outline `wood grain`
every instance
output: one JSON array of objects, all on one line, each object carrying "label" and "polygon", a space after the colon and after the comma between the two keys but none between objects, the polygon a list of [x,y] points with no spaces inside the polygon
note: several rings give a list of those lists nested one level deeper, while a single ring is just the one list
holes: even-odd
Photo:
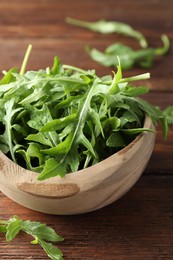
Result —
[{"label": "wood grain", "polygon": [[[70,216],[54,216],[35,212],[13,203],[1,194],[0,196],[1,204],[0,213],[3,218],[7,218],[14,214],[18,214],[21,218],[41,221],[55,228],[61,235],[65,237],[65,241],[58,245],[64,253],[65,259],[72,260],[81,259],[124,260],[168,259],[172,259],[173,251],[172,242],[173,244],[173,237],[172,233],[173,227],[172,215],[173,209],[173,195],[172,190],[173,176],[151,176],[147,175],[142,177],[134,187],[125,196],[115,203],[100,210],[82,215]],[[37,246],[29,244],[30,238],[26,235],[22,234],[11,243],[7,244],[1,234],[0,240],[1,242],[0,255],[0,259],[30,259],[47,259],[43,251]]]},{"label": "wood grain", "polygon": [[[101,50],[111,43],[120,41],[139,49],[138,45],[134,40],[118,35],[102,35],[79,28],[70,26],[65,23],[65,16],[92,21],[100,19],[116,20],[128,23],[143,33],[148,38],[150,46],[156,47],[161,45],[160,36],[165,33],[171,38],[171,50],[165,57],[155,60],[154,67],[148,70],[151,74],[151,79],[146,82],[152,91],[144,97],[149,101],[163,108],[173,103],[173,68],[172,64],[173,58],[172,49],[173,29],[173,0],[144,0],[125,0],[121,1],[113,0],[79,0],[62,0],[32,0],[28,1],[16,0],[0,0],[0,71],[16,66],[20,68],[23,57],[28,44],[32,42],[33,50],[27,69],[35,69],[51,66],[54,56],[58,55],[62,62],[85,68],[95,68],[99,75],[111,74],[112,68],[105,68],[97,64],[88,57],[84,50],[86,44],[96,47]],[[55,228],[66,240],[58,246],[64,251],[64,259],[75,260],[155,260],[163,260],[173,259],[173,165],[172,161],[173,145],[173,130],[171,126],[167,141],[163,141],[160,127],[159,125],[156,141],[155,149],[148,166],[143,176],[133,188],[125,196],[115,203],[100,210],[82,215],[70,216],[53,216],[32,211],[16,204],[0,193],[0,219],[6,219],[15,214],[24,219],[41,221]],[[9,259],[13,260],[22,259],[48,259],[39,246],[30,245],[28,236],[22,234],[11,243],[5,243],[4,235],[0,234],[0,259]],[[124,71],[124,77],[146,72],[144,69],[135,68],[129,71]]]}]

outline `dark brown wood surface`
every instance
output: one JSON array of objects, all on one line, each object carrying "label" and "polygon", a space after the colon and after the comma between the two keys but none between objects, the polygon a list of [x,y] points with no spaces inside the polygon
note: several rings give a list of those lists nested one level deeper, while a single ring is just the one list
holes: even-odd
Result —
[{"label": "dark brown wood surface", "polygon": [[[163,141],[160,127],[159,127],[154,151],[150,161],[143,175],[133,188],[122,198],[111,205],[97,211],[77,216],[54,216],[35,212],[18,205],[0,193],[0,219],[7,219],[16,213],[21,218],[44,222],[56,229],[59,234],[65,237],[65,241],[58,245],[64,253],[64,259],[75,260],[148,260],[173,259],[173,135],[173,130],[171,126],[167,141]],[[119,41],[138,48],[137,43],[132,39],[117,35],[103,35],[65,24],[65,17],[70,17],[92,21],[100,19],[115,20],[128,23],[144,34],[148,39],[151,47],[161,46],[160,36],[165,33],[173,40],[173,0],[167,0],[125,0],[121,1],[111,0],[72,0],[32,0],[28,1],[18,0],[0,0],[0,71],[16,66],[20,67],[26,48],[30,42],[34,47],[28,65],[28,69],[36,69],[51,66],[54,56],[58,55],[63,63],[79,66],[86,69],[95,69],[100,76],[111,73],[112,68],[105,68],[92,61],[83,50],[86,44],[102,49],[111,43]],[[151,73],[151,79],[146,82],[152,91],[144,97],[149,101],[163,108],[173,104],[173,54],[171,49],[169,54],[156,61],[151,69],[147,70],[136,68],[124,72],[125,77],[148,71]],[[4,236],[0,233],[0,259],[48,259],[42,249],[38,246],[34,246],[29,243],[29,236],[21,234],[11,243],[6,242]]]}]

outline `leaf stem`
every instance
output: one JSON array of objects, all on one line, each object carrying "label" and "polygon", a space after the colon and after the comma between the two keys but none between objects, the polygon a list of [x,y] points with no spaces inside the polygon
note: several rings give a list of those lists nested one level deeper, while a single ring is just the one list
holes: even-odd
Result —
[{"label": "leaf stem", "polygon": [[92,30],[92,23],[91,22],[83,21],[76,19],[68,17],[64,20],[67,22],[67,23],[73,25],[86,28],[88,29],[88,28]]},{"label": "leaf stem", "polygon": [[120,81],[120,83],[126,82],[130,82],[134,81],[147,79],[150,78],[150,73],[143,73],[145,74],[141,74],[139,75],[126,78],[122,78]]},{"label": "leaf stem", "polygon": [[69,69],[80,72],[81,73],[85,74],[89,71],[85,70],[84,70],[80,68],[73,66],[64,64],[63,67],[63,68],[68,69]]},{"label": "leaf stem", "polygon": [[[149,79],[150,77],[150,73],[145,73],[143,74],[142,74],[126,78],[124,78],[120,79],[119,83],[131,82],[141,80]],[[108,85],[112,84],[112,81],[105,81],[104,84]]]},{"label": "leaf stem", "polygon": [[8,225],[9,222],[4,220],[0,220],[0,225]]},{"label": "leaf stem", "polygon": [[24,75],[27,63],[32,49],[32,45],[30,44],[28,47],[24,57],[20,72],[20,75]]},{"label": "leaf stem", "polygon": [[163,35],[162,34],[161,39],[163,43],[163,47],[158,48],[155,50],[155,54],[158,55],[163,55],[167,53],[170,47],[170,41],[167,35]]}]

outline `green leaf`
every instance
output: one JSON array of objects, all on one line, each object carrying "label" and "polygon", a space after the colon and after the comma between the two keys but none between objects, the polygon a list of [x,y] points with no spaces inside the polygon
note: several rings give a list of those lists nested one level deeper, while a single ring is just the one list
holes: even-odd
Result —
[{"label": "green leaf", "polygon": [[109,147],[125,147],[126,145],[126,144],[122,136],[119,132],[113,132],[109,137],[106,142],[106,145]]},{"label": "green leaf", "polygon": [[90,108],[88,112],[89,118],[91,118],[92,121],[95,125],[95,129],[94,133],[95,131],[96,135],[97,136],[101,133],[104,138],[103,126],[102,128],[101,120],[101,116],[97,111],[96,113],[95,109]]},{"label": "green leaf", "polygon": [[13,135],[12,133],[13,119],[16,113],[23,109],[21,108],[16,108],[14,107],[15,103],[15,99],[13,98],[5,102],[4,107],[6,112],[3,118],[3,123],[5,126],[5,131],[1,138],[3,138],[3,143],[8,145],[12,160],[15,162],[16,162],[15,155],[13,150],[14,144]]},{"label": "green leaf", "polygon": [[156,107],[146,101],[139,98],[136,98],[135,101],[133,97],[133,102],[134,100],[136,104],[137,102],[137,106],[146,113],[147,113],[155,125],[157,125],[159,120],[158,113],[158,111]]},{"label": "green leaf", "polygon": [[22,229],[21,222],[15,215],[12,219],[10,219],[9,223],[6,228],[7,229],[6,238],[7,242],[8,242],[14,239],[16,236],[20,231]]},{"label": "green leaf", "polygon": [[27,136],[27,132],[26,129],[22,126],[18,124],[13,124],[12,127],[12,129],[16,130],[17,132],[24,136]]},{"label": "green leaf", "polygon": [[[30,119],[27,123],[30,127],[34,129],[39,131],[40,129],[50,121],[52,121],[52,118],[51,113],[47,105],[45,104],[40,108],[42,109],[37,109],[36,107],[28,106],[27,105],[27,109],[30,114]],[[53,146],[56,146],[59,140],[57,133],[53,132],[49,133],[44,136],[49,139]]]},{"label": "green leaf", "polygon": [[51,70],[51,75],[53,76],[57,75],[61,73],[62,66],[61,66],[59,58],[56,56],[54,58],[54,62],[52,67]]},{"label": "green leaf", "polygon": [[61,250],[54,246],[50,243],[48,243],[40,239],[39,238],[39,243],[42,247],[50,259],[57,260],[63,260],[63,252],[62,254]]},{"label": "green leaf", "polygon": [[49,109],[47,105],[45,103],[39,110],[37,107],[28,105],[26,108],[27,108],[27,110],[30,114],[30,120],[27,122],[30,127],[39,131],[41,127],[45,125],[48,121],[52,120],[52,117]]},{"label": "green leaf", "polygon": [[76,147],[77,144],[78,146],[80,142],[91,151],[92,154],[95,155],[94,151],[91,145],[87,139],[83,134],[83,130],[87,116],[89,112],[91,99],[93,98],[93,96],[97,95],[103,92],[104,90],[101,85],[98,84],[98,80],[96,80],[91,87],[81,99],[79,105],[77,116],[78,120],[77,119],[75,124],[74,124],[72,132],[66,137],[66,139],[55,147],[49,149],[43,150],[43,153],[45,153],[49,155],[54,156],[61,154],[65,154],[60,163],[61,166],[62,164],[62,168],[66,167],[66,158],[68,154],[69,154],[72,147]]},{"label": "green leaf", "polygon": [[56,233],[55,230],[45,224],[39,223],[41,222],[36,222],[28,220],[24,221],[18,218],[18,216],[12,216],[14,217],[6,221],[4,220],[0,220],[0,232],[6,233],[6,241],[9,242],[15,238],[20,231],[22,231],[30,235],[35,239],[31,241],[31,244],[40,244],[40,245],[46,253],[49,258],[55,260],[55,259],[59,260],[63,260],[63,254],[60,249],[59,249],[51,244],[53,243],[48,243],[45,241],[52,242],[60,242],[64,240],[64,238],[63,238]]},{"label": "green leaf", "polygon": [[121,131],[129,135],[134,135],[139,134],[143,132],[150,132],[155,133],[155,130],[147,128],[136,128],[134,129],[121,129]]},{"label": "green leaf", "polygon": [[94,48],[91,48],[87,47],[86,50],[87,52],[93,60],[107,67],[113,66],[116,67],[119,63],[117,57],[119,57],[122,69],[129,69],[133,67],[135,65],[146,68],[147,67],[151,67],[152,64],[154,60],[154,57],[157,56],[166,54],[170,47],[169,39],[167,37],[165,42],[165,38],[162,38],[163,42],[163,47],[157,48],[150,48],[135,50],[123,44],[119,43],[113,44],[107,47],[104,52],[102,52]]},{"label": "green leaf", "polygon": [[50,140],[47,139],[43,134],[39,132],[40,133],[35,134],[31,134],[26,137],[25,139],[30,141],[34,141],[44,145],[52,147],[52,142],[51,144]]},{"label": "green leaf", "polygon": [[4,144],[5,141],[3,137],[1,135],[0,138],[0,150],[5,154],[7,154],[9,152],[9,148],[8,144]]},{"label": "green leaf", "polygon": [[49,122],[42,127],[41,127],[40,131],[42,132],[46,132],[51,131],[60,130],[62,129],[67,125],[75,122],[77,118],[77,114],[75,113],[73,114],[59,119],[55,119]]},{"label": "green leaf", "polygon": [[74,172],[78,170],[79,169],[80,159],[78,152],[78,151],[77,147],[73,147],[73,148],[70,154],[67,155],[69,156],[65,159],[68,159],[68,162],[70,166],[71,171]]},{"label": "green leaf", "polygon": [[51,158],[46,161],[45,166],[42,172],[38,175],[37,179],[39,180],[43,180],[51,177],[57,176],[64,177],[64,176],[66,173],[66,165],[62,165],[53,158]]},{"label": "green leaf", "polygon": [[122,75],[121,66],[117,65],[118,69],[116,75],[114,72],[114,77],[111,84],[109,91],[110,94],[117,94],[120,90],[118,86],[119,81],[122,79]]},{"label": "green leaf", "polygon": [[42,150],[42,152],[51,156],[55,156],[68,153],[70,149],[72,144],[73,134],[74,133],[69,133],[69,134],[64,141],[60,143],[55,147],[54,147],[47,149]]},{"label": "green leaf", "polygon": [[141,121],[136,113],[132,112],[134,111],[129,109],[126,111],[125,111],[120,119],[121,121],[121,126],[120,124],[121,129],[123,127],[127,127],[127,126],[129,123],[136,122],[136,126],[139,127],[141,125]]},{"label": "green leaf", "polygon": [[149,92],[149,88],[148,88],[144,86],[139,86],[137,87],[133,86],[128,86],[128,87],[123,94],[129,96],[133,97],[137,97],[137,96],[145,94]]},{"label": "green leaf", "polygon": [[132,27],[125,23],[114,21],[110,21],[100,20],[95,22],[91,22],[83,21],[75,19],[70,18],[66,18],[66,22],[73,25],[78,26],[89,29],[93,31],[99,32],[104,34],[115,33],[116,33],[132,37],[139,41],[140,45],[144,48],[146,48],[148,44],[147,45],[147,41],[144,36],[140,32],[133,29]]},{"label": "green leaf", "polygon": [[96,156],[96,155],[91,143],[89,141],[82,132],[80,136],[80,141],[88,150],[88,152],[89,150],[91,154],[92,153],[95,158]]},{"label": "green leaf", "polygon": [[167,120],[168,124],[173,125],[173,106],[167,106],[169,107],[165,108],[163,112]]},{"label": "green leaf", "polygon": [[13,68],[9,70],[0,81],[0,85],[8,84],[14,81],[15,81],[15,76],[14,78],[13,73],[17,73],[18,69],[17,71],[17,68]]},{"label": "green leaf", "polygon": [[115,129],[119,128],[120,124],[121,124],[121,120],[117,117],[113,116],[115,117],[110,117],[103,121],[102,124],[102,125],[105,131],[105,127],[106,128],[110,129],[110,126],[112,130],[117,130]]},{"label": "green leaf", "polygon": [[36,102],[44,97],[47,97],[49,94],[51,87],[51,86],[47,84],[47,81],[46,81],[42,83],[42,87],[38,89],[39,88],[35,88],[33,92],[29,95],[20,101],[19,104],[25,105],[30,104],[34,102]]},{"label": "green leaf", "polygon": [[53,242],[63,241],[64,239],[55,232],[55,230],[50,227],[49,227],[45,224],[39,223],[41,222],[35,222],[28,220],[24,221],[21,221],[21,225],[23,230],[25,230],[25,231],[33,236],[37,236],[40,239],[48,241]]},{"label": "green leaf", "polygon": [[168,123],[167,119],[164,115],[160,115],[159,117],[159,121],[160,121],[162,127],[162,131],[163,139],[166,140],[168,133],[168,129],[169,131],[168,127]]},{"label": "green leaf", "polygon": [[77,95],[77,93],[74,97],[74,95],[66,96],[66,98],[61,100],[55,107],[55,109],[64,109],[70,106],[75,106],[79,101],[82,96],[83,95]]},{"label": "green leaf", "polygon": [[[44,156],[41,152],[41,150],[40,152],[41,146],[39,144],[35,143],[30,143],[27,150],[26,149],[25,155],[26,153],[26,158],[28,165],[31,165],[31,158],[38,158],[39,162],[39,164],[42,164],[44,157]],[[18,152],[20,153],[20,149]]]}]

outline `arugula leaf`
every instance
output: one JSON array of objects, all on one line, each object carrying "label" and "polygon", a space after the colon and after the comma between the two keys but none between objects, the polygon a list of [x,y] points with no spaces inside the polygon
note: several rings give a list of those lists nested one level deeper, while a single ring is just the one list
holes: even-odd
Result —
[{"label": "arugula leaf", "polygon": [[66,18],[66,22],[72,25],[73,25],[89,29],[93,31],[99,32],[104,34],[115,33],[116,33],[132,37],[139,41],[141,47],[146,48],[148,44],[146,38],[140,32],[133,29],[132,27],[125,23],[116,21],[109,21],[101,20],[94,22],[83,21],[71,18]]},{"label": "arugula leaf", "polygon": [[63,260],[63,255],[61,251],[50,243],[48,243],[40,239],[39,238],[38,242],[42,247],[47,254],[49,258],[50,258],[54,260]]},{"label": "arugula leaf", "polygon": [[30,235],[35,239],[30,242],[34,245],[35,244],[40,244],[40,245],[44,250],[47,254],[47,256],[51,259],[63,260],[63,254],[60,249],[59,249],[51,244],[53,243],[47,243],[50,242],[60,242],[64,240],[64,239],[55,232],[55,230],[39,222],[35,222],[28,220],[24,221],[18,218],[18,216],[13,216],[13,217],[6,221],[2,220],[0,220],[0,232],[5,232],[6,234],[6,241],[9,242],[13,240],[17,235],[20,231],[22,231]]},{"label": "arugula leaf", "polygon": [[66,164],[68,164],[64,162],[63,165],[55,159],[54,158],[50,158],[46,161],[45,166],[43,170],[39,175],[37,179],[40,180],[42,180],[52,177],[59,175],[60,177],[64,177],[64,176],[66,172]]},{"label": "arugula leaf", "polygon": [[106,142],[107,146],[110,147],[125,147],[126,145],[126,144],[122,136],[119,132],[113,132],[109,137]]},{"label": "arugula leaf", "polygon": [[51,73],[50,71],[51,75],[55,76],[53,75],[58,75],[59,74],[60,75],[63,69],[59,59],[56,55],[54,58],[54,62],[52,68],[51,69]]},{"label": "arugula leaf", "polygon": [[24,221],[21,221],[21,226],[23,231],[24,230],[29,234],[33,236],[37,236],[40,239],[48,241],[53,242],[63,241],[64,239],[55,232],[55,230],[47,226],[46,225],[39,222],[35,222],[28,220]]},{"label": "arugula leaf", "polygon": [[3,143],[7,145],[8,145],[11,156],[14,162],[16,162],[14,151],[14,144],[15,140],[13,138],[12,133],[13,121],[15,114],[22,110],[22,108],[18,108],[14,109],[14,105],[15,99],[13,98],[4,103],[5,114],[4,115],[2,119],[2,121],[5,126],[5,130],[2,136],[0,137],[3,139]]},{"label": "arugula leaf", "polygon": [[18,69],[17,71],[17,68],[13,68],[11,69],[7,72],[5,72],[5,74],[3,78],[1,79],[0,84],[0,85],[7,84],[13,81],[14,79],[15,81],[15,76],[14,78],[13,73],[17,73]]},{"label": "arugula leaf", "polygon": [[159,56],[163,55],[167,53],[170,47],[170,43],[168,37],[164,34],[161,38],[163,42],[163,47],[157,48],[149,48],[137,50],[131,48],[123,44],[119,43],[112,44],[106,48],[104,52],[102,52],[94,48],[86,47],[87,52],[93,60],[107,67],[113,66],[115,67],[119,64],[117,57],[119,57],[121,64],[122,69],[129,69],[133,67],[135,65],[137,65],[141,67],[147,68],[152,66],[154,58],[157,56]]},{"label": "arugula leaf", "polygon": [[173,125],[173,106],[169,106],[163,110],[163,112],[167,119],[168,123],[168,124]]},{"label": "arugula leaf", "polygon": [[[43,168],[41,167],[43,163],[46,158],[45,157],[40,151],[40,150],[42,146],[40,144],[36,143],[32,142],[34,143],[29,143],[28,146],[27,150],[21,149],[21,148],[17,150],[17,153],[21,154],[25,160],[27,165],[27,168],[31,170],[35,171],[35,167],[41,166],[40,167]],[[34,158],[38,160],[37,165],[33,165],[33,158]],[[37,168],[39,169],[41,168]]]},{"label": "arugula leaf", "polygon": [[6,228],[7,229],[6,238],[7,242],[9,242],[15,238],[22,228],[21,226],[20,219],[19,221],[18,217],[14,216],[14,217],[10,219],[8,224]]},{"label": "arugula leaf", "polygon": [[55,120],[50,121],[43,126],[40,130],[42,132],[52,131],[64,129],[63,128],[68,124],[74,123],[77,117],[77,114],[72,114],[63,118],[57,119],[53,119]]}]

